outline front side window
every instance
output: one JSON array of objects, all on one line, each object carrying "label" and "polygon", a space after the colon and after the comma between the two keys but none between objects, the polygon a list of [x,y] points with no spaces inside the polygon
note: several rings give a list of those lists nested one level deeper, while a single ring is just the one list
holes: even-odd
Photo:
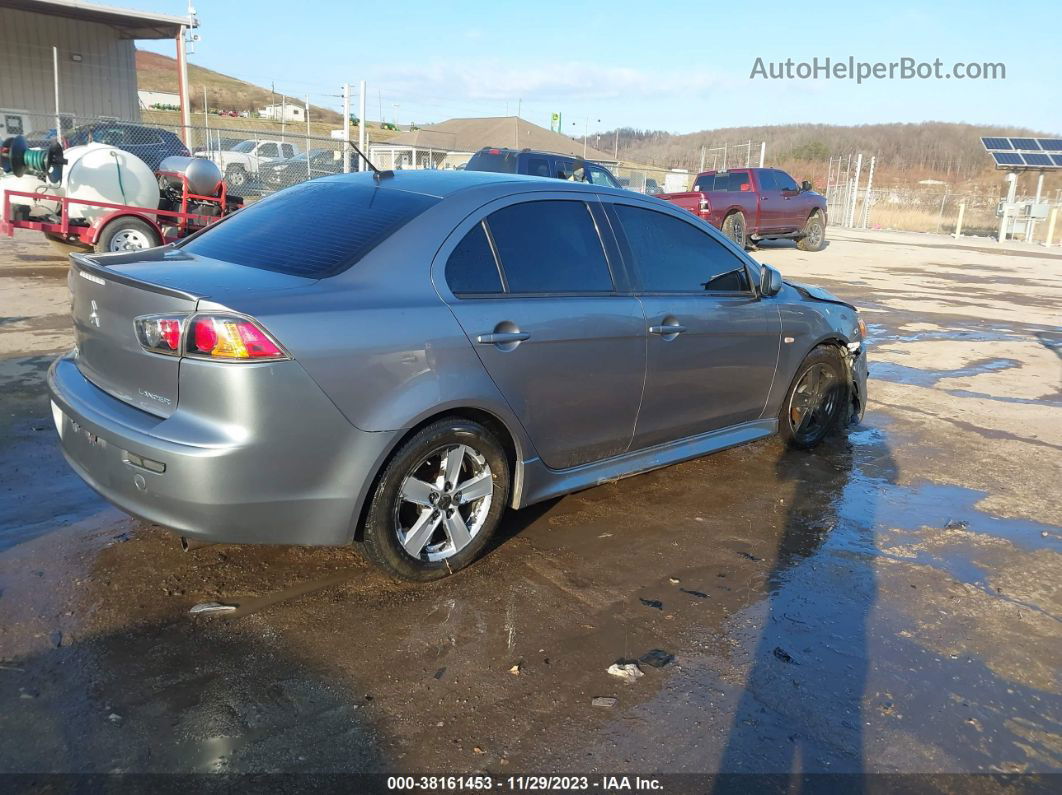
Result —
[{"label": "front side window", "polygon": [[758,174],[761,190],[766,191],[771,191],[779,189],[774,176],[774,172],[770,170],[761,170]]},{"label": "front side window", "polygon": [[608,172],[601,166],[589,165],[590,181],[592,184],[610,187],[617,187],[617,184]]},{"label": "front side window", "polygon": [[283,158],[289,158],[293,157],[295,153],[294,148],[291,144],[283,144],[282,147]]},{"label": "front side window", "polygon": [[259,148],[257,154],[261,157],[279,157],[277,143],[263,143]]},{"label": "front side window", "polygon": [[691,223],[663,213],[627,205],[615,205],[615,211],[628,244],[634,270],[643,292],[675,292],[694,293],[715,292],[743,292],[751,290],[744,262],[720,242]]},{"label": "front side window", "polygon": [[599,236],[588,206],[582,201],[547,200],[515,204],[496,211],[488,217],[487,222],[495,244],[510,293],[563,293],[608,292],[613,291],[613,283]]},{"label": "front side window", "polygon": [[796,192],[799,190],[798,186],[791,176],[784,172],[776,170],[774,172],[776,182],[779,189],[783,191]]},{"label": "front side window", "polygon": [[446,264],[445,275],[450,290],[456,295],[471,294],[488,294],[501,293],[503,289],[496,261],[481,221],[471,229],[452,252]]}]

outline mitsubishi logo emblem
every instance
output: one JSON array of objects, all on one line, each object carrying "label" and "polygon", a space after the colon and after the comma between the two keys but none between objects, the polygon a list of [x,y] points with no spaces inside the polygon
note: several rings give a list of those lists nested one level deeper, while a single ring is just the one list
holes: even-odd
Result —
[{"label": "mitsubishi logo emblem", "polygon": [[98,328],[100,327],[100,317],[97,310],[98,308],[95,300],[91,300],[91,312],[88,319],[91,324]]}]

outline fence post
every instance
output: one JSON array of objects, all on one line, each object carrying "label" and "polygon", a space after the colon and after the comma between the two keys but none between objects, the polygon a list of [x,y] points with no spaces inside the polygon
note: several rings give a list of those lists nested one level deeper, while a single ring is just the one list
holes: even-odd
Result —
[{"label": "fence post", "polygon": [[765,161],[765,156],[766,140],[761,141],[760,153],[759,162],[759,167],[763,169]]},{"label": "fence post", "polygon": [[[359,149],[364,157],[368,158],[367,135],[366,108],[366,81],[362,80],[359,86]],[[358,170],[367,170],[368,163],[359,161]]]},{"label": "fence post", "polygon": [[876,163],[876,156],[872,156],[869,165],[866,189],[862,210],[861,229],[867,229],[869,220],[871,193]]},{"label": "fence post", "polygon": [[1048,226],[1044,245],[1048,247],[1052,246],[1058,213],[1058,207],[1053,207],[1051,210],[1049,215]]},{"label": "fence post", "polygon": [[958,213],[955,230],[953,236],[953,237],[957,238],[961,237],[961,234],[963,223],[966,206],[966,202],[961,202],[958,209]]},{"label": "fence post", "polygon": [[[343,83],[343,90],[343,173],[350,173],[350,149],[349,145],[350,107],[350,88],[349,83]],[[364,119],[362,119],[360,124],[364,125]]]}]

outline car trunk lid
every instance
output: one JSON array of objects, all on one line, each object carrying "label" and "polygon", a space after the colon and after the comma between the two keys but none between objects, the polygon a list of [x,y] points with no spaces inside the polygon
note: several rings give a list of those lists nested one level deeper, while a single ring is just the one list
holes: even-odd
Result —
[{"label": "car trunk lid", "polygon": [[[118,399],[159,417],[168,417],[177,407],[181,355],[167,355],[146,351],[137,337],[134,319],[146,315],[186,316],[195,312],[201,299],[224,295],[227,299],[250,291],[248,269],[228,263],[190,256],[168,247],[147,251],[97,257],[75,253],[68,279],[79,370],[93,384]],[[313,283],[311,279],[254,271],[254,292]]]}]

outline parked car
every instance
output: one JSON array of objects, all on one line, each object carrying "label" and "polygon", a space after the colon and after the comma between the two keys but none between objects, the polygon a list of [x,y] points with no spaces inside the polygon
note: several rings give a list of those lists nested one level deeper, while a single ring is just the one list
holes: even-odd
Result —
[{"label": "parked car", "polygon": [[[157,171],[162,160],[170,156],[189,156],[189,150],[177,135],[165,129],[121,122],[96,122],[79,126],[65,133],[61,141],[64,148],[83,145],[93,142],[112,146],[135,155],[145,162],[153,171]],[[29,146],[46,146],[54,136],[54,130],[44,133],[32,133],[27,136]]]},{"label": "parked car", "polygon": [[472,155],[465,167],[467,171],[484,171],[497,173],[520,174],[585,182],[615,188],[622,186],[608,169],[594,162],[568,155],[525,149],[519,150],[485,147]]},{"label": "parked car", "polygon": [[[301,153],[289,159],[260,164],[259,170],[259,180],[264,187],[278,189],[310,179],[343,173],[342,153],[335,149],[313,149],[308,153]],[[357,155],[351,153],[349,171],[357,170]]]},{"label": "parked car", "polygon": [[[760,265],[706,223],[671,204],[620,189],[479,172],[414,170],[326,177],[281,190],[180,243],[140,252],[74,256],[69,281],[77,349],[55,361],[47,375],[54,419],[66,459],[91,486],[124,510],[189,537],[235,543],[347,544],[358,540],[375,562],[394,575],[415,580],[440,578],[469,564],[484,550],[504,511],[777,433],[796,447],[812,447],[834,428],[861,417],[866,400],[865,328],[855,308],[821,289],[783,282],[778,270]],[[283,231],[313,229],[313,245]]]},{"label": "parked car", "polygon": [[767,168],[739,168],[726,171],[707,171],[697,175],[689,192],[659,194],[659,198],[666,200],[686,209],[720,229],[741,247],[761,239],[788,238],[795,239],[799,248],[806,251],[818,251],[825,247],[825,232],[827,220],[826,197],[813,191],[806,180],[800,187],[785,171]]},{"label": "parked car", "polygon": [[228,188],[234,190],[241,190],[258,179],[261,165],[265,163],[289,159],[299,153],[298,147],[291,143],[274,140],[251,140],[241,141],[230,149],[197,151],[195,155],[213,160],[222,169]]}]

